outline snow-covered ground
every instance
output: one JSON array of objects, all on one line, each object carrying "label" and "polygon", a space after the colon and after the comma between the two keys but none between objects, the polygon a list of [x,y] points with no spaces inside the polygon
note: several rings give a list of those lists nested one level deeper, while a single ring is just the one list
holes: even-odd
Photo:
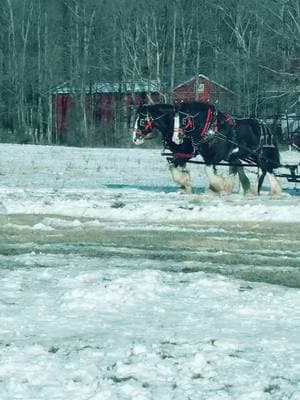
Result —
[{"label": "snow-covered ground", "polygon": [[[245,197],[239,194],[237,182],[234,194],[229,196],[213,196],[203,193],[207,184],[202,165],[189,165],[196,193],[189,195],[177,195],[169,174],[166,161],[157,149],[84,149],[60,147],[0,144],[0,400],[7,400],[149,400],[232,400],[300,400],[300,200],[298,188],[282,178],[283,194],[277,198],[269,197],[267,183],[261,197]],[[282,154],[283,162],[300,163],[300,153],[288,152]]]},{"label": "snow-covered ground", "polygon": [[[293,197],[286,190],[281,198],[269,198],[268,193],[268,183],[266,179],[265,191],[261,197],[244,198],[238,194],[228,197],[217,198],[196,195],[192,196],[178,196],[168,170],[165,158],[161,156],[159,150],[149,150],[137,148],[129,149],[89,149],[58,147],[6,145],[2,144],[0,163],[0,205],[2,212],[13,213],[23,213],[67,215],[74,217],[85,217],[107,219],[114,221],[126,220],[128,223],[139,220],[156,221],[188,221],[211,220],[236,221],[241,220],[250,221],[300,222],[299,198],[294,195],[300,193],[284,179],[281,180],[285,190],[292,189]],[[207,182],[201,165],[188,164],[196,193],[207,187]],[[283,162],[300,162],[300,152],[285,152],[283,156]],[[253,181],[256,176],[249,170],[249,176]],[[227,169],[223,167],[222,173],[227,174]]]}]

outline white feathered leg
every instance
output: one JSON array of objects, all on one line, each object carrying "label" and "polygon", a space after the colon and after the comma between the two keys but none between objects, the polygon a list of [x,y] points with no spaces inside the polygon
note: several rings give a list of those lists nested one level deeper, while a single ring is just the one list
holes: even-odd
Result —
[{"label": "white feathered leg", "polygon": [[237,173],[238,169],[236,166],[230,166],[229,169],[229,174],[227,178],[225,180],[224,189],[226,194],[232,194],[233,190],[233,188],[235,177]]},{"label": "white feathered leg", "polygon": [[233,190],[234,181],[235,177],[236,174],[232,173],[230,174],[229,174],[225,181],[224,185],[224,189],[226,194],[231,194]]},{"label": "white feathered leg", "polygon": [[270,185],[270,195],[274,196],[278,196],[281,195],[282,191],[282,189],[281,185],[279,181],[275,175],[270,173],[267,173],[267,177],[269,181]]},{"label": "white feathered leg", "polygon": [[173,181],[177,184],[179,185],[180,192],[183,193],[188,194],[192,193],[192,189],[189,171],[185,168],[181,166],[179,166],[175,167],[174,165],[170,165],[169,167]]},{"label": "white feathered leg", "polygon": [[209,184],[209,190],[211,190],[213,192],[219,193],[225,190],[225,183],[223,178],[215,174],[214,170],[212,166],[205,166],[205,172],[208,178]]}]

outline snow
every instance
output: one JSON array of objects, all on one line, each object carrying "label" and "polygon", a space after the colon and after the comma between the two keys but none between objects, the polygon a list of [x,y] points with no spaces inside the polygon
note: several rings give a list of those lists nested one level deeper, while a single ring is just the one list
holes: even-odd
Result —
[{"label": "snow", "polygon": [[[134,220],[161,221],[188,221],[211,220],[234,221],[240,220],[249,221],[261,220],[281,222],[300,222],[300,210],[298,198],[285,191],[280,198],[269,198],[266,185],[264,196],[245,198],[237,193],[229,198],[193,195],[189,197],[179,196],[167,170],[166,160],[159,155],[159,150],[133,149],[86,149],[57,147],[2,145],[0,170],[1,182],[1,212],[18,213],[51,214],[55,209],[55,214],[75,217],[104,218],[115,221],[123,220],[130,221]],[[190,167],[193,185],[202,191],[207,185],[202,166],[191,164]],[[285,152],[283,162],[300,161],[299,153]],[[297,188],[283,181],[286,190],[294,190],[294,194],[299,194]],[[226,174],[227,170],[223,167],[222,174]],[[253,170],[250,178],[254,179]]]},{"label": "snow", "polygon": [[[1,144],[0,177],[0,400],[151,400],[270,400],[300,400],[300,354],[299,235],[300,209],[298,187],[282,179],[283,193],[281,197],[269,197],[267,183],[260,197],[244,197],[240,192],[236,181],[234,194],[227,196],[212,196],[203,192],[207,184],[202,165],[189,165],[195,193],[191,195],[177,194],[169,174],[166,161],[158,149],[97,149]],[[284,162],[299,164],[300,154],[293,151],[282,153]]]}]

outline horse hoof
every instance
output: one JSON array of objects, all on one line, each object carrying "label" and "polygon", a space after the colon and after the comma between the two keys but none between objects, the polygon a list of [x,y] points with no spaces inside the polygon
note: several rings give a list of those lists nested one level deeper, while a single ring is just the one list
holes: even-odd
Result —
[{"label": "horse hoof", "polygon": [[219,191],[217,191],[213,189],[209,188],[210,189],[207,189],[205,193],[210,196],[220,196],[221,192]]},{"label": "horse hoof", "polygon": [[258,195],[257,191],[256,191],[252,189],[245,191],[244,194],[245,197],[251,197],[256,196]]},{"label": "horse hoof", "polygon": [[280,197],[282,195],[282,191],[277,192],[279,191],[270,191],[269,194],[270,197]]},{"label": "horse hoof", "polygon": [[187,188],[183,187],[179,188],[177,191],[177,193],[182,194],[191,194],[193,193],[193,189],[188,187]]},{"label": "horse hoof", "polygon": [[177,191],[179,194],[192,194],[192,190],[190,189],[182,189],[182,188]]}]

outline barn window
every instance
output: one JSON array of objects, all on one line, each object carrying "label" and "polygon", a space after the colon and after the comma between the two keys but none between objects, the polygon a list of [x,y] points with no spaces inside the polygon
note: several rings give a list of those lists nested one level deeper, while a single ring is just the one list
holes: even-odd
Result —
[{"label": "barn window", "polygon": [[203,93],[204,91],[204,84],[196,81],[195,84],[195,90],[196,94]]}]

